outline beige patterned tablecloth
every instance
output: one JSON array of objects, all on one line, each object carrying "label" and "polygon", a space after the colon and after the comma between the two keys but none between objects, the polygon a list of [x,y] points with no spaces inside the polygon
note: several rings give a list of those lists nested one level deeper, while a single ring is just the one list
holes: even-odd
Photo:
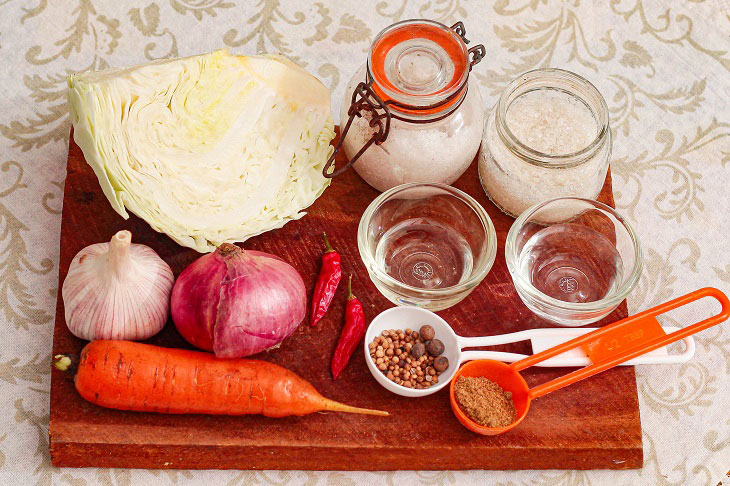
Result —
[{"label": "beige patterned tablecloth", "polygon": [[[730,292],[730,244],[727,234],[730,205],[730,9],[728,0],[659,1],[655,0],[530,0],[483,2],[467,0],[296,1],[292,0],[143,0],[136,2],[101,0],[0,0],[0,323],[3,329],[0,357],[0,485],[252,484],[261,485],[485,484],[514,485],[706,485],[730,482],[730,324],[697,335],[697,356],[689,364],[637,369],[645,454],[645,468],[633,471],[411,472],[389,473],[341,472],[261,472],[102,470],[53,469],[49,464],[48,439],[49,363],[56,295],[60,217],[69,128],[65,76],[74,71],[140,63],[157,58],[188,55],[226,47],[237,53],[281,52],[305,66],[333,90],[333,112],[337,114],[345,83],[366,55],[370,41],[379,30],[400,18],[425,17],[448,23],[464,20],[470,39],[486,44],[488,57],[475,69],[486,107],[493,105],[501,89],[520,72],[544,65],[572,69],[595,83],[607,100],[615,138],[612,166],[617,204],[637,228],[644,245],[646,264],[640,284],[629,300],[629,311],[638,311],[709,283]],[[712,309],[695,308],[694,316]]]}]

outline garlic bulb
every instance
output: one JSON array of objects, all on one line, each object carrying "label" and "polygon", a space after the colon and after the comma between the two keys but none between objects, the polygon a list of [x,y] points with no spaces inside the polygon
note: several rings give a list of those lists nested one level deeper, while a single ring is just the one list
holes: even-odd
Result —
[{"label": "garlic bulb", "polygon": [[62,289],[66,323],[70,331],[77,337],[88,340],[100,339],[139,340],[148,338],[159,332],[167,321],[170,295],[174,279],[171,268],[150,247],[140,244],[131,244],[131,232],[119,230],[108,243],[93,244],[81,250],[72,261]]}]

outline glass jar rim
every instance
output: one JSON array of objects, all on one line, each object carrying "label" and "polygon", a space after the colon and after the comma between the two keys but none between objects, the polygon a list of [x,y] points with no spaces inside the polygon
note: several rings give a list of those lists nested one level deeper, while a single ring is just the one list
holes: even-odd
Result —
[{"label": "glass jar rim", "polygon": [[[420,183],[416,182],[403,184],[394,187],[384,192],[371,202],[360,219],[357,237],[360,256],[369,272],[373,272],[379,280],[397,288],[420,294],[427,298],[433,298],[446,297],[473,288],[481,282],[491,269],[495,261],[497,248],[496,230],[491,219],[485,209],[470,195],[452,186],[441,183]],[[481,265],[472,269],[472,273],[467,280],[456,285],[433,289],[428,289],[412,286],[402,282],[389,275],[376,264],[373,255],[368,251],[369,247],[367,240],[367,226],[375,212],[388,200],[397,193],[415,187],[432,187],[441,189],[465,203],[478,216],[485,234],[485,257]]]},{"label": "glass jar rim", "polygon": [[[379,32],[371,44],[368,54],[366,65],[368,79],[373,79],[373,87],[379,96],[394,110],[405,113],[415,118],[422,117],[428,118],[449,112],[459,105],[465,96],[470,69],[469,51],[463,38],[456,32],[446,25],[436,21],[427,19],[407,19],[390,25]],[[446,86],[432,93],[419,94],[409,93],[397,89],[389,79],[384,66],[387,53],[391,48],[407,40],[406,36],[401,36],[406,30],[419,28],[419,32],[424,38],[436,43],[446,51],[455,62],[455,71]]]},{"label": "glass jar rim", "polygon": [[[520,283],[520,289],[542,304],[558,310],[566,310],[584,312],[592,312],[610,307],[616,306],[628,296],[635,286],[641,275],[643,267],[643,256],[642,249],[638,236],[629,222],[608,205],[592,199],[575,197],[561,197],[548,200],[534,205],[524,211],[515,221],[512,225],[505,240],[505,258],[508,270],[514,281],[515,287]],[[517,263],[519,256],[516,246],[516,239],[519,232],[527,220],[539,210],[550,204],[560,201],[581,201],[591,204],[596,208],[607,212],[614,217],[623,225],[631,240],[635,256],[635,260],[630,274],[622,283],[612,296],[589,302],[579,303],[563,301],[550,296],[540,291],[527,279],[521,275],[517,268]]]},{"label": "glass jar rim", "polygon": [[[536,166],[551,169],[561,169],[579,166],[587,161],[608,143],[610,151],[611,136],[608,109],[604,98],[595,86],[588,80],[573,72],[557,68],[541,68],[525,72],[509,83],[500,96],[495,111],[495,121],[497,133],[508,148],[526,162]],[[509,128],[506,122],[507,111],[513,99],[538,89],[551,89],[563,92],[581,101],[591,112],[596,119],[598,126],[596,137],[586,147],[574,152],[562,154],[549,154],[533,149],[518,139]],[[546,84],[522,92],[518,91],[528,85],[542,83]]]}]

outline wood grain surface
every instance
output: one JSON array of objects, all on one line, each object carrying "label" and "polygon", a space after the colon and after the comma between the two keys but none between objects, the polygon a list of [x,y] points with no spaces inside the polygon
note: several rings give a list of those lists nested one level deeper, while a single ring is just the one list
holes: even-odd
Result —
[{"label": "wood grain surface", "polygon": [[[460,425],[450,410],[448,388],[426,398],[404,398],[386,391],[370,376],[363,354],[357,351],[338,381],[333,381],[328,368],[343,320],[345,292],[340,290],[325,318],[314,329],[305,322],[279,348],[256,357],[285,366],[311,382],[323,395],[355,406],[384,409],[392,414],[386,418],[333,413],[275,419],[258,416],[239,417],[138,413],[105,409],[86,402],[76,392],[70,375],[53,369],[51,381],[50,414],[50,448],[54,466],[195,469],[409,470],[466,469],[625,469],[642,467],[642,441],[634,367],[617,368],[534,401],[525,422],[509,433],[493,437],[477,436]],[[326,230],[333,245],[341,252],[344,274],[353,273],[353,289],[363,303],[368,320],[392,305],[372,285],[358,254],[355,232],[362,212],[378,194],[351,170],[336,179],[302,219],[248,241],[242,246],[280,255],[300,272],[311,296],[322,252],[321,233]],[[134,242],[148,245],[170,264],[176,275],[201,254],[179,246],[135,216],[125,221],[113,211],[78,146],[71,139],[64,196],[60,249],[59,286],[53,353],[79,353],[86,342],[72,336],[65,324],[60,289],[73,256],[86,245],[109,240],[117,230],[130,229]],[[494,223],[499,244],[495,264],[481,285],[463,302],[440,313],[460,335],[471,336],[499,334],[552,325],[536,317],[519,301],[504,261],[504,240],[513,220],[490,203],[479,183],[475,162],[454,185],[472,195],[486,208]],[[163,331],[148,342],[166,347],[189,347],[169,321]],[[544,382],[568,370],[532,368],[523,374],[530,385]],[[516,343],[485,348],[531,354],[530,343]],[[599,199],[613,206],[610,172]],[[625,302],[599,325],[627,316]]]}]

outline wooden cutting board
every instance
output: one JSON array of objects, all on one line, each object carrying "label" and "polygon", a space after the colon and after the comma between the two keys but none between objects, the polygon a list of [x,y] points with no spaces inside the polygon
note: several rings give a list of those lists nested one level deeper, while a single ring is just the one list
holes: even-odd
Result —
[{"label": "wooden cutting board", "polygon": [[[86,402],[76,393],[71,376],[57,370],[52,371],[50,405],[50,447],[53,466],[194,469],[410,470],[461,469],[625,469],[641,467],[643,459],[638,400],[633,366],[614,369],[534,401],[527,419],[516,429],[502,436],[484,437],[471,433],[457,422],[450,408],[447,388],[425,398],[404,398],[386,391],[370,376],[363,354],[357,351],[338,381],[331,380],[329,365],[343,319],[345,292],[340,289],[326,318],[314,329],[305,322],[277,350],[256,357],[287,367],[311,382],[324,396],[353,405],[386,410],[392,414],[387,418],[331,413],[276,419],[254,416],[237,417],[138,413],[105,409]],[[353,289],[363,303],[368,320],[392,305],[372,285],[357,251],[356,230],[361,214],[377,194],[352,170],[335,179],[305,217],[246,242],[244,247],[278,254],[301,272],[310,296],[320,267],[323,230],[342,255],[344,274],[353,273]],[[133,241],[151,246],[178,274],[200,254],[180,246],[133,215],[127,222],[113,211],[78,146],[71,140],[68,160],[61,231],[58,297],[53,354],[79,353],[86,342],[74,337],[66,327],[60,289],[73,256],[85,246],[110,239],[117,230],[131,229]],[[476,162],[470,168],[454,185],[472,195],[486,208],[495,225],[499,246],[494,267],[479,287],[463,302],[440,313],[460,335],[470,336],[498,334],[552,325],[536,317],[518,299],[504,261],[504,240],[513,221],[489,202],[478,181]],[[166,347],[189,347],[169,321],[163,331],[148,342]],[[567,370],[533,368],[524,373],[530,386],[553,378]],[[531,354],[530,343],[517,343],[492,349]],[[613,206],[611,179],[609,173],[599,199]],[[627,315],[625,302],[600,324],[610,323]]]}]

